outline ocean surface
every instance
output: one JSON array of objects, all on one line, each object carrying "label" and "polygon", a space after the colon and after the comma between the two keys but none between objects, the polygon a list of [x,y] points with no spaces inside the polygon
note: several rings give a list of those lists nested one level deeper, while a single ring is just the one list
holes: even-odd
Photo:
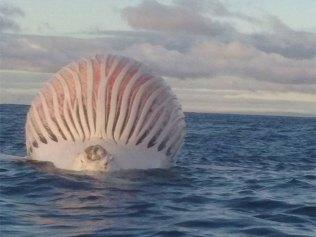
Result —
[{"label": "ocean surface", "polygon": [[35,164],[27,162],[25,158],[24,133],[25,118],[28,106],[18,105],[0,105],[1,123],[1,159],[0,236],[231,236],[316,236],[316,118],[203,114],[191,113],[186,114],[188,130],[186,140],[176,165],[168,170],[126,171],[109,174],[83,175],[62,171],[45,164]]}]

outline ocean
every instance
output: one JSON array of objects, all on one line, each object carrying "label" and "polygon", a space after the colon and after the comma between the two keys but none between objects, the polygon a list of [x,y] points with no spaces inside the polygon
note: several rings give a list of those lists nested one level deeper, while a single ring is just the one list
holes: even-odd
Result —
[{"label": "ocean", "polygon": [[0,155],[1,188],[0,203],[0,236],[208,236],[316,236],[316,118],[186,113],[187,127],[187,136],[176,165],[168,170],[138,170],[123,171],[107,174],[84,175],[58,170],[47,164],[34,164],[25,160],[24,131],[25,118],[28,106],[22,105],[0,105],[1,120]]}]

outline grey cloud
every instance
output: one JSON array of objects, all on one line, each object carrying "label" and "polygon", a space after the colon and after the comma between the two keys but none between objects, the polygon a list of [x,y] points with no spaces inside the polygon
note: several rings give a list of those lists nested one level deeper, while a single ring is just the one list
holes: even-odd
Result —
[{"label": "grey cloud", "polygon": [[32,36],[14,35],[4,34],[0,40],[0,45],[2,61],[0,65],[2,69],[12,69],[36,71],[49,72],[53,72],[57,70],[62,66],[72,61],[81,57],[110,52],[116,48],[120,48],[122,43],[109,40],[109,42],[99,39],[90,40],[88,39],[81,39],[65,37]]},{"label": "grey cloud", "polygon": [[103,37],[85,39],[68,37],[52,36],[21,35],[15,34],[7,34],[3,33],[0,38],[0,50],[1,60],[0,69],[25,70],[29,71],[50,72],[54,72],[64,65],[82,57],[93,56],[97,54],[102,54],[117,53],[136,44],[144,42],[136,37],[122,37],[121,34],[116,35],[113,31],[110,35]]},{"label": "grey cloud", "polygon": [[[0,39],[1,69],[5,69],[48,72],[55,72],[63,66],[81,57],[112,53],[128,56],[140,60],[169,80],[175,80],[173,85],[187,110],[214,111],[223,112],[223,110],[240,112],[242,108],[247,112],[287,111],[315,113],[313,101],[316,89],[316,79],[315,34],[291,29],[278,18],[271,16],[266,19],[269,30],[261,33],[251,34],[243,34],[237,31],[232,25],[221,23],[219,19],[252,21],[259,26],[258,22],[244,14],[230,10],[218,1],[202,1],[182,0],[170,5],[162,4],[156,1],[145,1],[138,5],[124,9],[122,14],[134,31],[109,31],[96,28],[86,33],[90,38],[83,39],[68,37],[39,36],[2,33]],[[25,99],[30,99],[35,92],[32,88],[37,88],[38,84],[31,86],[32,82],[21,80],[28,75],[21,74],[17,80],[18,85],[8,84],[1,96],[0,100],[8,98],[21,99],[18,103],[25,103]],[[22,11],[10,8],[5,8],[0,15],[12,21],[3,31],[19,29],[14,19],[23,15]],[[7,83],[14,82],[15,75],[0,77]],[[51,74],[40,74],[38,81],[48,78]],[[31,89],[23,92],[19,89],[31,87]],[[5,25],[0,21],[1,28]],[[297,93],[286,94],[293,91]],[[282,92],[281,97],[277,92]],[[99,36],[93,39],[93,35]],[[200,92],[206,89],[204,94]],[[220,96],[218,90],[222,91]]]},{"label": "grey cloud", "polygon": [[[212,77],[218,75],[234,75],[244,77],[250,77],[259,80],[290,84],[316,84],[316,75],[315,71],[316,61],[315,57],[316,43],[315,34],[306,32],[293,30],[276,17],[270,15],[263,21],[253,18],[241,13],[228,10],[220,1],[204,1],[178,0],[172,5],[165,5],[155,1],[144,1],[139,5],[127,8],[123,11],[123,15],[131,26],[138,29],[162,32],[174,40],[161,42],[157,45],[149,41],[133,45],[124,52],[146,62],[164,75],[183,78],[192,77]],[[213,16],[227,18],[227,17],[240,19],[257,24],[265,21],[270,29],[266,32],[254,34],[241,34],[230,25],[220,25],[218,21],[213,21]],[[216,23],[219,30],[212,29],[212,23]]]},{"label": "grey cloud", "polygon": [[[294,31],[276,18],[271,17],[269,23],[276,37],[270,37],[263,34],[251,35],[240,34],[233,29],[234,35],[225,34],[223,29],[221,36],[215,36],[211,25],[213,21],[202,15],[200,10],[189,12],[187,6],[182,6],[178,4],[170,5],[165,5],[155,1],[145,1],[138,5],[124,9],[123,14],[131,25],[138,29],[137,31],[106,31],[99,29],[94,29],[93,33],[103,37],[84,39],[65,37],[27,36],[4,34],[0,41],[0,47],[2,58],[1,68],[53,72],[57,70],[62,66],[80,57],[88,56],[96,54],[114,53],[129,56],[145,62],[156,71],[165,76],[180,78],[212,78],[216,76],[234,76],[244,78],[251,78],[257,81],[266,81],[286,85],[311,85],[316,83],[316,60],[310,47],[315,44],[313,40],[314,35],[306,32],[306,38],[304,42],[305,54],[303,49],[290,43],[286,48],[283,43],[286,38],[293,43],[296,36],[298,45],[302,37],[298,31]],[[210,30],[210,35],[203,35],[203,29]],[[224,11],[216,10],[224,15],[231,14]],[[181,18],[173,18],[177,15]]]},{"label": "grey cloud", "polygon": [[212,35],[214,36],[232,32],[235,29],[229,25],[204,16],[197,11],[193,11],[189,8],[183,5],[165,5],[153,0],[151,1],[143,1],[140,5],[133,7],[128,7],[123,10],[122,15],[127,21],[129,25],[135,29],[149,30],[153,30],[172,33],[206,35]]},{"label": "grey cloud", "polygon": [[108,37],[92,39],[81,39],[61,37],[21,36],[6,35],[0,40],[2,59],[1,68],[53,72],[57,70],[62,66],[78,58],[98,54],[114,53],[129,56],[144,62],[162,75],[180,78],[198,78],[202,77],[209,78],[216,76],[226,75],[251,78],[261,81],[270,81],[275,83],[288,84],[316,84],[316,59],[302,60],[291,59],[278,54],[266,53],[251,46],[240,42],[231,42],[225,43],[212,40],[207,40],[194,42],[187,50],[175,50],[169,43],[169,48],[163,45],[127,39],[123,40],[119,37]]},{"label": "grey cloud", "polygon": [[308,32],[300,30],[295,30],[291,28],[285,24],[278,18],[274,16],[269,16],[266,20],[268,26],[271,30],[267,32],[263,33],[256,33],[244,36],[241,40],[246,43],[250,44],[263,51],[269,53],[276,53],[284,56],[289,58],[302,59],[313,59],[316,55],[316,33]]},{"label": "grey cloud", "polygon": [[126,54],[135,57],[140,60],[145,62],[153,67],[157,71],[166,76],[185,78],[195,78],[204,77],[208,78],[220,75],[233,75],[241,77],[253,78],[258,80],[269,81],[276,83],[295,84],[316,84],[316,59],[310,60],[297,60],[286,58],[281,55],[271,54],[263,52],[253,47],[245,45],[239,42],[221,43],[214,41],[206,41],[197,44],[184,54],[174,50],[168,50],[161,46],[156,46],[149,44],[134,45],[123,52]]},{"label": "grey cloud", "polygon": [[119,31],[107,30],[95,29],[93,30],[82,32],[87,34],[92,35],[102,36],[107,39],[110,38],[114,39],[115,42],[124,42],[128,41],[130,47],[136,44],[149,43],[149,44],[162,46],[169,50],[175,50],[180,52],[184,52],[189,50],[195,43],[203,39],[204,38],[196,35],[173,34],[171,35],[165,32],[160,32],[147,30],[125,31]]},{"label": "grey cloud", "polygon": [[200,1],[192,0],[176,0],[174,1],[178,6],[185,7],[191,11],[193,10],[197,12],[203,13],[207,15],[211,15],[212,17],[216,16],[218,17],[233,18],[253,23],[263,23],[258,18],[252,17],[247,15],[240,12],[230,10],[221,2],[217,0],[198,0]]},{"label": "grey cloud", "polygon": [[[221,42],[232,42],[237,40],[243,43],[251,45],[262,51],[269,53],[276,53],[288,58],[305,59],[313,59],[316,55],[316,34],[299,30],[294,30],[287,26],[278,18],[274,16],[267,16],[263,19],[255,18],[239,12],[229,10],[219,1],[214,0],[210,1],[177,0],[174,5],[167,5],[151,0],[149,1],[144,1],[140,4],[132,7],[128,7],[123,10],[122,15],[130,26],[137,30],[150,31],[154,31],[167,34],[172,38],[178,38],[182,41],[195,41],[200,38],[209,38],[217,40]],[[251,24],[255,24],[257,27],[266,25],[269,29],[260,33],[248,34],[244,34],[237,31],[233,26],[213,18],[219,19],[232,18],[244,20]]]},{"label": "grey cloud", "polygon": [[12,6],[11,5],[2,3],[0,6],[0,32],[9,31],[16,31],[20,30],[20,27],[15,20],[16,17],[23,17],[24,15],[24,13],[20,8]]}]

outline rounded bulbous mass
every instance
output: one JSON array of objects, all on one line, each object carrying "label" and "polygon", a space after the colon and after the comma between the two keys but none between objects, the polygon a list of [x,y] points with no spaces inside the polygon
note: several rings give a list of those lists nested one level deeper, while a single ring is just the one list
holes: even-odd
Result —
[{"label": "rounded bulbous mass", "polygon": [[43,87],[33,101],[27,115],[26,128],[26,144],[28,155],[31,159],[52,162],[56,167],[71,170],[103,170],[165,168],[175,161],[175,157],[183,142],[185,134],[185,120],[181,107],[176,97],[170,88],[162,78],[152,75],[146,67],[137,61],[125,57],[109,55],[105,57],[99,56],[80,60],[64,67],[54,75]]}]

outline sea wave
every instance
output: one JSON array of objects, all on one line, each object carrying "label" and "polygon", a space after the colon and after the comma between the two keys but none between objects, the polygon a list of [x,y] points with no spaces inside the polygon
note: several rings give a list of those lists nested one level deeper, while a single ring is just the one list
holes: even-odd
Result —
[{"label": "sea wave", "polygon": [[1,177],[0,204],[1,236],[179,236],[315,236],[316,212],[315,156],[311,145],[316,139],[312,129],[316,124],[316,120],[311,118],[300,118],[253,116],[198,114],[187,114],[188,134],[177,165],[167,170],[134,170],[115,172],[107,174],[86,174],[59,170],[47,163],[33,163],[24,158],[25,153],[23,129],[27,106],[1,105],[1,136],[0,173]]}]

